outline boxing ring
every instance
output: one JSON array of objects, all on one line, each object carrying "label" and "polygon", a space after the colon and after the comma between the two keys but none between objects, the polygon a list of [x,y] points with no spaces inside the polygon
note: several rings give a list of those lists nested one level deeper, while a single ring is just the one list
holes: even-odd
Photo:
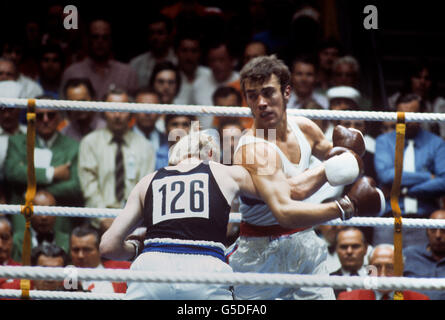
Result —
[{"label": "boxing ring", "polygon": [[[395,300],[403,300],[400,290],[445,290],[445,278],[411,278],[403,277],[402,235],[402,217],[398,202],[400,191],[401,174],[403,167],[403,151],[406,122],[445,122],[445,114],[427,113],[406,113],[397,112],[309,110],[295,109],[287,110],[288,115],[324,120],[342,120],[391,121],[396,122],[395,176],[391,192],[391,207],[395,218],[377,218],[355,217],[347,221],[336,219],[323,224],[331,225],[385,227],[394,228],[395,268],[395,277],[355,276],[356,277],[260,273],[178,273],[136,271],[121,269],[56,268],[30,266],[30,219],[32,214],[92,218],[115,218],[122,209],[113,209],[33,206],[33,200],[36,190],[34,163],[34,151],[35,129],[35,108],[63,110],[103,112],[107,111],[139,113],[178,114],[201,116],[205,115],[239,117],[251,117],[250,109],[245,107],[232,107],[127,103],[28,99],[0,98],[0,107],[13,108],[27,108],[28,131],[27,136],[28,162],[28,186],[24,205],[0,205],[0,213],[9,214],[23,214],[26,220],[24,237],[22,266],[0,266],[0,278],[21,279],[21,290],[0,289],[0,298],[84,300],[122,300],[125,294],[101,294],[84,292],[48,291],[30,290],[30,280],[66,280],[72,276],[67,270],[75,271],[75,280],[164,282],[171,283],[187,283],[274,286],[303,287],[331,287],[335,289],[349,288],[354,289],[396,289]],[[435,228],[445,229],[445,219],[425,219],[403,218],[403,228]],[[241,218],[240,213],[231,213],[230,222],[240,222]]]}]

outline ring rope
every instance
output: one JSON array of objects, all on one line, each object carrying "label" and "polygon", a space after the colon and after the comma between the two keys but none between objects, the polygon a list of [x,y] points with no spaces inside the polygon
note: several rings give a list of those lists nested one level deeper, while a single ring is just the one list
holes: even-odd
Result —
[{"label": "ring rope", "polygon": [[[143,112],[147,113],[168,114],[172,113],[202,116],[202,115],[231,116],[252,117],[250,109],[246,107],[204,106],[202,105],[175,105],[122,102],[77,101],[61,100],[36,99],[36,108],[43,108],[63,110],[84,111],[94,111],[99,112],[112,111],[129,112],[136,113]],[[301,116],[313,119],[330,120],[354,120],[377,121],[397,121],[397,112],[377,111],[355,111],[296,109],[287,109],[287,113],[292,116]],[[406,114],[405,122],[445,122],[445,114],[441,113],[413,113],[411,112]],[[26,108],[28,100],[19,98],[0,98],[0,106],[12,108]]]},{"label": "ring rope", "polygon": [[[123,209],[99,208],[67,207],[50,206],[34,206],[34,215],[48,215],[62,217],[105,218],[116,218]],[[374,227],[394,227],[394,218],[374,217],[354,217],[349,220],[343,221],[340,219],[333,219],[322,224],[325,225],[363,226]],[[426,228],[441,229],[445,229],[445,219],[433,219],[411,218],[404,218],[404,228],[417,228],[421,229]],[[8,205],[0,204],[0,213],[13,215],[21,213],[21,205]],[[229,222],[236,223],[241,222],[241,213],[237,212],[232,212],[230,216]]]},{"label": "ring rope", "polygon": [[[31,290],[29,293],[29,298],[37,300],[123,300],[125,294],[115,293],[99,293],[81,292],[59,291],[49,291]],[[0,298],[5,298],[12,299],[21,298],[21,291],[12,289],[4,289],[0,291]]]},{"label": "ring rope", "polygon": [[[75,268],[75,280],[87,281],[91,280],[104,281],[133,282],[178,283],[219,284],[269,286],[296,287],[323,287],[359,289],[364,288],[378,290],[392,289],[403,290],[445,290],[445,278],[418,278],[396,277],[356,276],[352,277],[321,275],[281,274],[273,273],[244,273],[236,272],[230,273],[212,272],[158,272],[121,269]],[[8,266],[0,266],[0,277],[9,278],[17,278],[24,277],[32,279],[55,280],[73,279],[73,268],[68,274],[64,268],[50,267]]]}]

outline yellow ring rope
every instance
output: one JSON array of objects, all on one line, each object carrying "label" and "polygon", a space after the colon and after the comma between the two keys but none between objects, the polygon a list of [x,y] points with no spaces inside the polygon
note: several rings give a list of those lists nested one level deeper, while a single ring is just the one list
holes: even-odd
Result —
[{"label": "yellow ring rope", "polygon": [[[23,214],[26,220],[22,251],[22,265],[26,266],[31,264],[31,235],[30,230],[31,222],[31,218],[33,214],[33,202],[36,191],[36,181],[34,163],[35,132],[35,124],[36,120],[35,105],[36,104],[34,99],[28,99],[27,118],[27,179],[28,177],[27,189],[25,197],[25,205],[21,207],[21,214]],[[29,279],[21,279],[20,284],[22,292],[22,299],[29,299],[30,281]]]},{"label": "yellow ring rope", "polygon": [[[403,259],[403,249],[402,226],[402,217],[401,210],[399,206],[399,199],[403,165],[404,147],[406,127],[405,120],[405,115],[402,111],[397,113],[396,136],[395,161],[395,166],[394,181],[392,186],[390,199],[394,220],[394,270],[395,276],[402,277],[404,268]],[[404,299],[402,291],[395,291],[394,300],[402,300]]]}]

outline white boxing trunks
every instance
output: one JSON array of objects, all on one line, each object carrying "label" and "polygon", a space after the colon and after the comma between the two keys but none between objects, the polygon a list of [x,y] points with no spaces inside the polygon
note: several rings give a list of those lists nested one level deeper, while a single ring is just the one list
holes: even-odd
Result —
[{"label": "white boxing trunks", "polygon": [[[327,249],[325,244],[315,233],[312,228],[289,234],[278,236],[259,237],[245,236],[240,236],[233,246],[227,250],[227,257],[232,268],[238,272],[312,274],[320,274],[327,275],[326,263]],[[237,285],[234,288],[235,299],[264,300],[271,300],[278,299],[289,300],[293,299],[300,300],[335,300],[335,296],[332,288],[302,287],[298,288],[292,287],[278,287]]]},{"label": "white boxing trunks", "polygon": [[[172,239],[153,239],[152,243],[146,241],[144,250],[131,265],[131,270],[155,271],[170,272],[233,272],[231,268],[224,260],[224,246],[213,242],[207,245],[202,241],[198,242]],[[138,282],[128,282],[128,286],[125,298],[127,300],[233,300],[233,295],[229,285],[182,283],[160,283]],[[222,254],[218,253],[222,250]]]}]

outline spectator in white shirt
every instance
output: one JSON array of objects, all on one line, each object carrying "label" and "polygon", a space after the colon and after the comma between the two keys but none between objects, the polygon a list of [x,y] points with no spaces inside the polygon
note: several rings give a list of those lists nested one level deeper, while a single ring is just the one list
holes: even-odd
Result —
[{"label": "spectator in white shirt", "polygon": [[292,87],[293,89],[288,104],[288,108],[301,108],[304,104],[310,100],[313,100],[326,109],[329,107],[328,101],[325,95],[315,92],[316,68],[316,64],[314,60],[307,56],[298,56],[293,61],[291,70],[292,82]]},{"label": "spectator in white shirt", "polygon": [[[239,79],[239,73],[234,70],[235,62],[227,43],[221,42],[215,42],[208,47],[207,56],[207,64],[211,70],[211,74],[196,81],[193,88],[193,103],[199,105],[205,105],[209,106],[212,105],[212,96],[214,92],[218,87],[229,83]],[[213,121],[213,116],[199,116],[200,125],[205,129],[210,128]]]},{"label": "spectator in white shirt", "polygon": [[147,37],[149,50],[133,58],[130,62],[130,66],[137,72],[140,88],[147,87],[155,65],[160,62],[169,61],[176,64],[178,62],[171,43],[172,31],[172,21],[167,17],[161,14],[156,14],[148,18],[148,33]]},{"label": "spectator in white shirt", "polygon": [[181,76],[181,85],[180,90],[174,102],[176,104],[193,104],[192,96],[193,90],[193,84],[201,78],[209,76],[211,72],[209,68],[200,64],[201,62],[202,51],[200,38],[196,35],[191,33],[184,33],[177,36],[175,44],[175,49],[178,61],[178,66]]}]

